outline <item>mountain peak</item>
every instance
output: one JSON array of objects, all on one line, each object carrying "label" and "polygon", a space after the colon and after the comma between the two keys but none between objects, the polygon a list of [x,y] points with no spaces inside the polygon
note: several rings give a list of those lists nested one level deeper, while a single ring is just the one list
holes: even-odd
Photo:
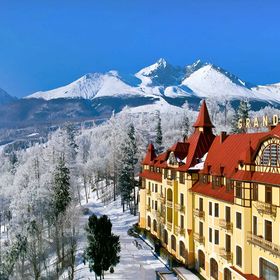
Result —
[{"label": "mountain peak", "polygon": [[16,100],[16,98],[11,96],[4,90],[0,88],[0,104],[6,104],[11,102],[15,100]]},{"label": "mountain peak", "polygon": [[198,60],[194,62],[191,66],[194,67],[196,67],[203,64],[201,60],[199,58]]},{"label": "mountain peak", "polygon": [[168,66],[170,66],[164,58],[160,58],[153,64],[144,68],[137,72],[137,75],[140,76],[149,76],[153,75],[153,73],[159,69],[163,69],[167,67]]},{"label": "mountain peak", "polygon": [[160,58],[160,60],[159,58],[157,62],[156,62],[159,66],[166,67],[168,63],[164,58]]},{"label": "mountain peak", "polygon": [[183,68],[179,67],[176,67],[168,63],[164,58],[160,58],[158,61],[153,64],[149,66],[142,69],[134,75],[142,81],[142,85],[147,86],[162,86],[166,87],[171,85],[175,85],[179,84],[181,79],[183,75]]}]

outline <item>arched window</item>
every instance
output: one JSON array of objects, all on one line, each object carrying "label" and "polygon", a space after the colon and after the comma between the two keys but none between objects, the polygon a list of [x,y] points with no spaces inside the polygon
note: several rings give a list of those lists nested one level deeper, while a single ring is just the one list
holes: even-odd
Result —
[{"label": "arched window", "polygon": [[169,188],[167,191],[167,200],[169,201],[173,201],[173,196],[172,198],[173,194],[172,196],[172,190]]},{"label": "arched window", "polygon": [[171,238],[171,249],[175,251],[176,251],[176,239],[174,235],[172,235]]},{"label": "arched window", "polygon": [[163,240],[166,245],[168,245],[168,233],[166,229],[165,229],[163,233]]},{"label": "arched window", "polygon": [[232,279],[231,272],[228,268],[225,268],[224,271],[224,280],[231,280]]},{"label": "arched window", "polygon": [[218,264],[215,259],[211,258],[210,261],[210,273],[211,277],[212,277],[216,280],[218,280]]},{"label": "arched window", "polygon": [[180,241],[179,244],[179,252],[180,256],[185,257],[186,257],[185,246],[183,241]]},{"label": "arched window", "polygon": [[150,229],[151,225],[151,220],[150,216],[148,216],[147,221],[148,226]]},{"label": "arched window", "polygon": [[155,220],[153,220],[153,231],[156,232],[157,232],[157,221]]},{"label": "arched window", "polygon": [[198,256],[199,266],[201,269],[205,270],[205,255],[203,251],[199,250],[198,252]]},{"label": "arched window", "polygon": [[270,145],[266,146],[262,153],[260,160],[260,164],[262,165],[276,167],[276,166],[280,166],[280,146],[277,144],[268,144]]}]

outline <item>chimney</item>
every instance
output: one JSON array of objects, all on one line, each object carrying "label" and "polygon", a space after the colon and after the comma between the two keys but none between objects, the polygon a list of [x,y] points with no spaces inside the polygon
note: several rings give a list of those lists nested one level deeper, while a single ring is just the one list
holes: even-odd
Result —
[{"label": "chimney", "polygon": [[225,131],[221,131],[221,136],[220,134],[221,138],[220,136],[220,142],[221,144],[225,141],[227,137],[227,133]]},{"label": "chimney", "polygon": [[225,131],[222,131],[220,135],[220,143],[223,143],[225,139],[226,139],[228,135],[227,134]]},{"label": "chimney", "polygon": [[271,124],[269,127],[269,131],[271,131],[277,126],[272,124]]}]

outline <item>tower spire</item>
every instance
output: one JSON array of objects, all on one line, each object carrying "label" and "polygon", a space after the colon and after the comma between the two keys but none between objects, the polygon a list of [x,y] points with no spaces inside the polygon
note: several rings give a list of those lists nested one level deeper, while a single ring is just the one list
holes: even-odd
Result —
[{"label": "tower spire", "polygon": [[145,157],[143,161],[142,160],[142,164],[150,164],[152,160],[156,157],[155,148],[154,150],[154,146],[151,142],[148,146],[148,149]]},{"label": "tower spire", "polygon": [[208,110],[206,104],[205,100],[203,100],[202,103],[197,119],[193,126],[193,128],[194,126],[197,130],[202,131],[210,130],[215,127],[214,126],[211,121]]}]

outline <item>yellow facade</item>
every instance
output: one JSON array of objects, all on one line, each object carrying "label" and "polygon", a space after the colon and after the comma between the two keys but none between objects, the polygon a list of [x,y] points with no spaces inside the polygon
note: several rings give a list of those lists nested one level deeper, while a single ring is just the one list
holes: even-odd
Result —
[{"label": "yellow facade", "polygon": [[[233,180],[234,197],[233,201],[224,200],[203,194],[191,191],[194,184],[198,181],[199,172],[186,171],[182,176],[178,170],[175,176],[171,176],[172,165],[161,170],[161,180],[156,181],[151,179],[143,178],[140,193],[140,227],[145,228],[162,241],[163,246],[180,261],[190,268],[195,268],[205,279],[258,279],[262,276],[266,279],[279,279],[280,257],[280,181],[261,183],[254,181],[238,179]],[[261,142],[255,155],[253,164],[247,164],[241,163],[237,165],[236,170],[246,172],[251,171],[262,172],[264,182],[267,175],[280,174],[280,152],[275,164],[271,161],[275,160],[271,156],[269,165],[265,163],[265,148],[272,144],[280,145],[280,139],[271,137]],[[227,185],[226,177],[221,175],[221,185]],[[214,177],[209,173],[208,180],[210,185]],[[144,169],[149,170],[149,165],[144,165]],[[237,185],[240,192],[238,194]]]}]

